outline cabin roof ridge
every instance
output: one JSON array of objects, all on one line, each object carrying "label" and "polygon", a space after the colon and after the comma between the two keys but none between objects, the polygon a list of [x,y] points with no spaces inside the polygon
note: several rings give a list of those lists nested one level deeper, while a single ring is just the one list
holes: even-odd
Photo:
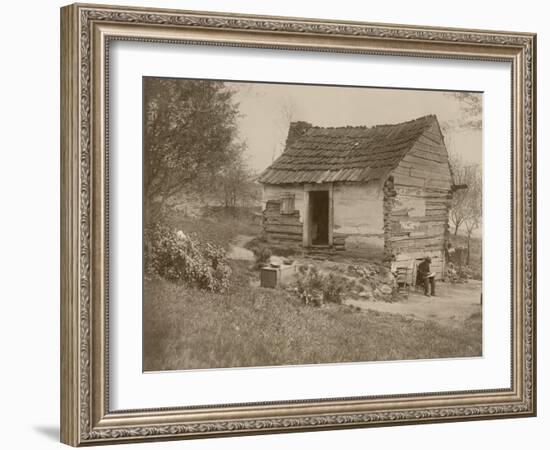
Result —
[{"label": "cabin roof ridge", "polygon": [[[415,145],[421,136],[435,124],[440,131],[436,114],[429,114],[403,122],[370,126],[354,126],[326,127],[316,126],[304,121],[292,122],[289,129],[299,124],[302,128],[299,134],[288,139],[285,151],[257,178],[260,183],[270,184],[313,183],[344,181],[368,182],[373,179],[383,179],[393,170]],[[443,139],[440,144],[445,146]]]}]

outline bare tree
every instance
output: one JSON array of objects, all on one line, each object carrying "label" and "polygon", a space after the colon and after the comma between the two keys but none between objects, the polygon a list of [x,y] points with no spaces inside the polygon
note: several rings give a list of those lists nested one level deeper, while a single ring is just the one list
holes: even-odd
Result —
[{"label": "bare tree", "polygon": [[[480,226],[482,218],[482,177],[479,165],[467,165],[459,154],[454,151],[449,154],[449,163],[453,176],[454,184],[459,188],[454,193],[449,217],[453,227],[455,237],[461,228],[466,229],[467,245],[467,264],[470,260],[470,248],[472,233]],[[440,124],[446,135],[446,144],[449,149],[453,147],[451,137],[453,133],[477,130],[482,130],[482,97],[480,93],[466,92],[449,92],[445,95],[459,103],[460,115],[455,119]]]},{"label": "bare tree", "polygon": [[[465,203],[467,196],[467,189],[458,189],[453,194],[449,218],[453,227],[453,234],[456,236],[466,217]],[[449,156],[449,163],[455,185],[460,186],[468,186],[469,179],[469,174],[462,158],[457,153],[451,153]]]},{"label": "bare tree", "polygon": [[480,93],[466,92],[449,92],[444,95],[457,101],[460,109],[460,116],[456,119],[442,123],[442,127],[446,130],[453,130],[454,132],[472,130],[480,130],[482,126],[482,97]]},{"label": "bare tree", "polygon": [[464,221],[467,237],[467,257],[466,264],[470,264],[470,253],[472,233],[480,227],[482,219],[482,180],[481,173],[478,166],[469,166],[469,183],[466,198],[463,204],[462,208],[465,212]]},{"label": "bare tree", "polygon": [[462,159],[458,154],[450,154],[449,161],[455,184],[462,187],[454,192],[449,217],[454,229],[452,233],[456,236],[461,228],[465,229],[467,241],[467,264],[469,264],[470,256],[470,248],[472,233],[481,226],[482,214],[482,177],[479,165],[465,165]]},{"label": "bare tree", "polygon": [[292,99],[288,97],[285,97],[282,104],[278,120],[277,119],[275,130],[279,144],[273,147],[272,161],[276,159],[284,150],[286,140],[290,124],[295,119],[296,113],[296,106]]}]

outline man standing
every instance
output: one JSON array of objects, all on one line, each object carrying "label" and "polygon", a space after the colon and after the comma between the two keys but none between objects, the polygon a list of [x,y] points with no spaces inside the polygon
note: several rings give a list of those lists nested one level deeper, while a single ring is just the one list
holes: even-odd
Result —
[{"label": "man standing", "polygon": [[424,261],[419,264],[417,268],[417,284],[423,283],[424,289],[424,293],[426,296],[430,296],[430,290],[431,292],[431,296],[435,296],[435,273],[432,273],[430,269],[431,258],[428,256],[424,258]]}]

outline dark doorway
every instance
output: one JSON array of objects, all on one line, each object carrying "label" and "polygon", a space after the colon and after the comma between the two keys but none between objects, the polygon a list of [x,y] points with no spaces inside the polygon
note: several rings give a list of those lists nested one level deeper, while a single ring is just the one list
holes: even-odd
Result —
[{"label": "dark doorway", "polygon": [[329,241],[329,195],[328,191],[311,191],[309,194],[310,216],[311,218],[310,227],[311,245],[328,245]]}]

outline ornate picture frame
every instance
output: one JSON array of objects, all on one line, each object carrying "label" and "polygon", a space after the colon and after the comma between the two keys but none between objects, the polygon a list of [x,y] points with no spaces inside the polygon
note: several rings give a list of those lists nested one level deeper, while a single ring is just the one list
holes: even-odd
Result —
[{"label": "ornate picture frame", "polygon": [[[528,33],[442,28],[199,12],[75,4],[61,8],[61,441],[73,446],[167,439],[178,439],[455,421],[535,416],[536,412],[536,157],[536,35]],[[117,40],[169,43],[199,43],[207,45],[397,56],[507,62],[511,64],[512,132],[512,216],[511,387],[472,391],[417,393],[401,395],[268,402],[192,407],[114,411],[109,406],[109,287],[108,197],[109,173],[108,68],[110,44]]]}]

